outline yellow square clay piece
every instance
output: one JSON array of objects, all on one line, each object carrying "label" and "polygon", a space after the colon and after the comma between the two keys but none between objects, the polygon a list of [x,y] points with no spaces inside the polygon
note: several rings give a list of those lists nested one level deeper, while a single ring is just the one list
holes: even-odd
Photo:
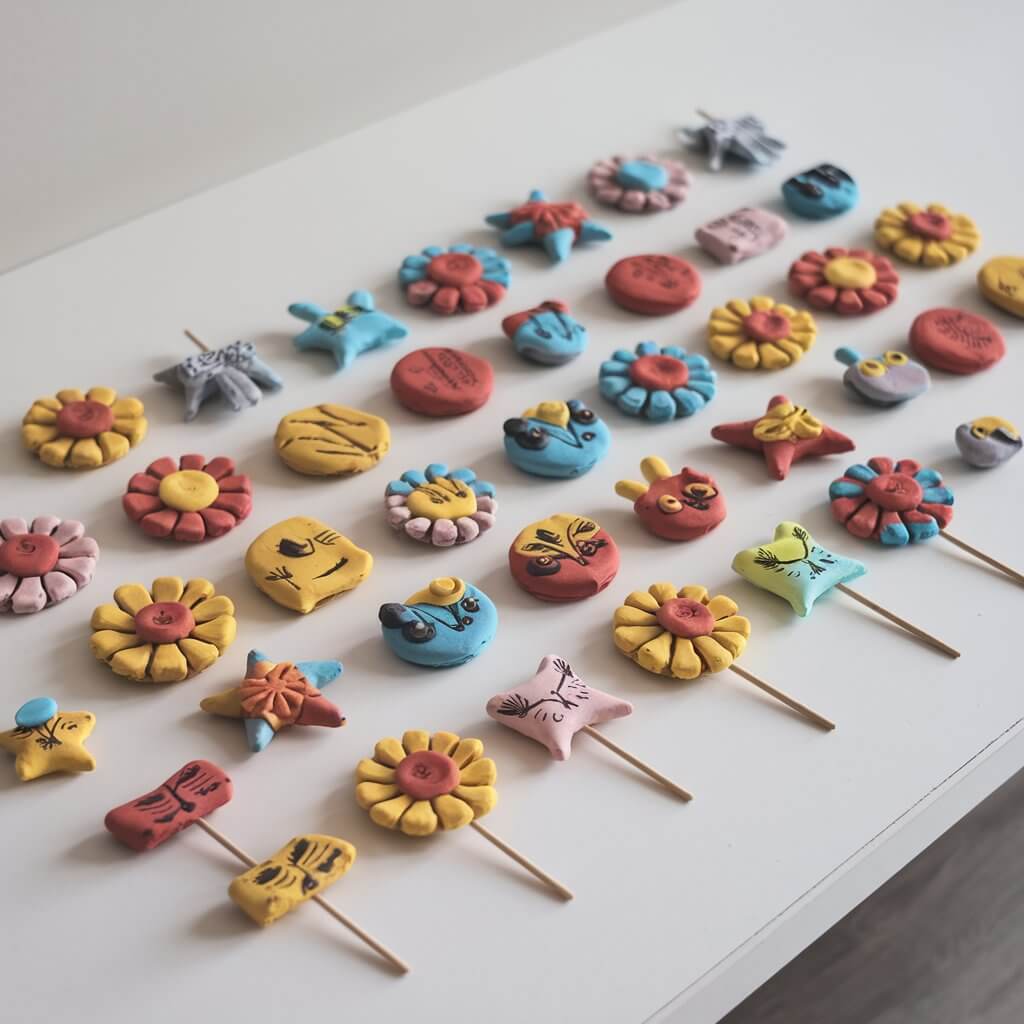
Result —
[{"label": "yellow square clay piece", "polygon": [[328,402],[291,412],[280,421],[275,436],[275,446],[283,462],[295,471],[308,475],[325,476],[350,475],[362,472],[374,466],[389,451],[391,430],[384,419],[363,411]]},{"label": "yellow square clay piece", "polygon": [[257,588],[278,604],[304,614],[311,612],[325,600],[354,588],[369,575],[373,564],[373,556],[319,520],[298,516],[279,522],[259,535],[248,548],[245,559],[248,575]]}]

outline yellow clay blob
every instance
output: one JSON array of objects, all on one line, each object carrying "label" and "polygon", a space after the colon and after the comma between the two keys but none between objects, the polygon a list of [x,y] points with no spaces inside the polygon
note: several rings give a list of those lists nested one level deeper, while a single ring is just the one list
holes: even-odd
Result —
[{"label": "yellow clay blob", "polygon": [[985,298],[993,304],[1015,316],[1024,318],[1024,257],[1000,256],[992,259],[985,263],[978,275],[979,288]]},{"label": "yellow clay blob", "polygon": [[827,262],[823,272],[826,279],[830,284],[838,288],[861,289],[870,288],[876,283],[877,275],[875,269],[868,261],[854,257],[838,257]]},{"label": "yellow clay blob", "polygon": [[169,474],[161,480],[159,487],[159,496],[162,502],[169,507],[182,512],[194,512],[209,507],[219,496],[219,488],[215,479],[209,474],[199,470],[181,470]]}]

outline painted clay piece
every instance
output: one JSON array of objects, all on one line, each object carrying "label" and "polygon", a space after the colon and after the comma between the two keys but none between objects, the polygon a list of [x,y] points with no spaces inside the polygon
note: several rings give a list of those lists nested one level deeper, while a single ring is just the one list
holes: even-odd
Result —
[{"label": "painted clay piece", "polygon": [[535,190],[530,193],[528,201],[505,212],[490,215],[485,218],[486,222],[501,231],[501,240],[504,245],[514,247],[530,244],[542,247],[551,262],[557,264],[568,258],[573,247],[578,244],[612,239],[611,232],[601,225],[589,219],[589,214],[582,206],[574,202],[549,202],[542,191]]},{"label": "painted clay piece", "polygon": [[92,634],[90,643],[93,654],[117,674],[138,681],[165,683],[178,682],[200,673],[214,663],[234,640],[237,628],[233,602],[224,595],[216,595],[212,583],[199,577],[185,581],[177,577],[160,577],[154,581],[150,591],[137,583],[122,584],[113,593],[115,603],[97,606],[91,617]]},{"label": "painted clay piece", "polygon": [[588,339],[586,328],[569,315],[569,306],[561,300],[547,300],[536,307],[505,317],[502,322],[502,330],[513,343],[518,354],[529,361],[548,366],[563,365],[580,355],[587,347]]},{"label": "painted clay piece", "polygon": [[584,727],[628,716],[634,711],[631,703],[589,686],[575,673],[567,661],[555,655],[547,655],[541,660],[533,677],[516,689],[496,694],[486,703],[486,711],[492,719],[538,742],[547,748],[555,761],[569,760],[573,736]]},{"label": "painted clay piece", "polygon": [[840,347],[835,352],[836,359],[848,367],[842,376],[845,387],[869,404],[886,407],[900,404],[924,393],[930,387],[930,377],[925,367],[910,358],[902,351],[890,350],[877,357],[867,358],[857,351],[848,347]]},{"label": "painted clay piece", "polygon": [[377,742],[372,758],[362,759],[357,766],[356,801],[376,825],[417,837],[431,835],[439,829],[450,830],[462,827],[487,814],[497,803],[496,766],[492,759],[485,757],[482,741],[474,738],[462,738],[452,733],[409,730],[400,741],[389,736]]},{"label": "painted clay piece", "polygon": [[588,182],[592,194],[601,202],[628,213],[657,212],[668,210],[685,200],[692,182],[692,176],[681,161],[664,158],[649,153],[634,157],[617,155],[594,164],[589,173]]},{"label": "painted clay piece", "polygon": [[658,347],[653,341],[638,343],[634,354],[623,349],[615,350],[611,359],[602,363],[599,372],[599,386],[602,396],[615,404],[625,415],[642,417],[654,422],[662,422],[691,415],[703,408],[716,394],[716,373],[711,370],[707,359],[701,355],[689,354],[679,346]]},{"label": "painted clay piece", "polygon": [[619,553],[612,536],[593,519],[569,514],[556,514],[534,523],[520,531],[509,549],[509,566],[512,577],[526,592],[541,600],[559,603],[583,600],[601,592],[613,581],[619,569]]},{"label": "painted clay piece", "polygon": [[1024,257],[1010,256],[1000,256],[989,260],[982,266],[977,279],[980,292],[991,303],[1014,316],[1024,318]]},{"label": "painted clay piece", "polygon": [[929,366],[955,374],[968,375],[990,367],[1002,359],[1006,351],[1005,341],[997,327],[985,318],[973,313],[953,308],[935,308],[918,315],[911,326],[909,336],[911,346],[915,354]]},{"label": "painted clay piece", "polygon": [[678,589],[672,583],[656,583],[644,591],[633,591],[613,615],[613,637],[616,648],[645,670],[654,674],[687,680],[696,678],[703,673],[715,673],[728,668],[743,651],[750,634],[750,622],[737,614],[738,605],[726,595],[710,597],[706,588],[698,585],[688,585]]},{"label": "painted clay piece", "polygon": [[408,302],[414,306],[429,306],[432,312],[443,315],[479,312],[498,302],[504,297],[510,281],[510,263],[491,249],[474,247],[467,244],[458,244],[450,247],[428,246],[419,254],[407,257],[399,271],[399,280]]},{"label": "painted clay piece", "polygon": [[830,455],[852,450],[855,446],[851,439],[823,423],[806,408],[795,405],[785,395],[776,395],[770,399],[765,413],[756,419],[717,425],[711,431],[711,436],[715,439],[734,446],[762,454],[770,475],[779,480],[785,479],[792,464],[808,457]]},{"label": "painted clay piece", "polygon": [[113,389],[106,387],[94,387],[85,393],[77,389],[63,389],[54,396],[37,399],[23,417],[21,433],[24,445],[46,465],[60,469],[92,469],[104,466],[123,457],[145,438],[148,426],[142,401],[133,397],[119,397]]},{"label": "painted clay piece", "polygon": [[731,265],[759,255],[775,247],[785,238],[788,228],[784,219],[764,209],[743,207],[734,211],[723,217],[717,218],[698,228],[695,233],[695,238],[699,245],[720,263]]},{"label": "painted clay piece", "polygon": [[707,534],[724,520],[727,513],[725,501],[713,477],[684,466],[679,473],[673,474],[667,463],[658,456],[648,456],[641,461],[641,471],[647,483],[629,480],[619,480],[615,485],[615,493],[634,503],[634,512],[646,528],[655,535],[671,541],[689,541]]},{"label": "painted clay piece", "polygon": [[275,391],[281,388],[284,382],[278,374],[258,357],[255,347],[252,343],[237,341],[226,346],[192,355],[181,362],[154,375],[154,380],[171,386],[184,393],[184,421],[194,420],[204,402],[220,394],[234,412],[257,405],[262,397],[261,389]]},{"label": "painted clay piece", "polygon": [[96,720],[93,714],[85,711],[61,712],[53,698],[41,697],[26,701],[15,714],[15,729],[0,732],[0,748],[15,755],[15,770],[18,777],[23,782],[56,772],[89,772],[96,768],[95,758],[84,748],[84,742],[92,733]]},{"label": "painted clay piece", "polygon": [[818,328],[810,313],[776,301],[768,296],[758,296],[748,300],[734,299],[712,311],[708,326],[709,346],[714,355],[745,370],[758,369],[777,370],[797,362],[813,346]]},{"label": "painted clay piece", "polygon": [[322,403],[289,413],[278,423],[274,441],[277,452],[284,463],[297,472],[314,476],[347,476],[362,472],[376,465],[390,449],[390,428],[384,419],[361,410],[330,403]]},{"label": "painted clay piece", "polygon": [[329,835],[310,834],[293,838],[271,857],[234,878],[228,889],[229,896],[257,925],[268,926],[307,900],[320,895],[350,869],[356,857],[356,848],[344,840]]},{"label": "painted clay piece", "polygon": [[338,707],[321,694],[321,688],[340,676],[343,670],[339,661],[310,661],[273,663],[260,651],[253,650],[248,653],[245,677],[242,682],[230,689],[203,699],[199,707],[208,713],[243,720],[250,751],[262,752],[280,730],[289,726],[319,726],[335,728],[345,725],[345,719]]},{"label": "painted clay piece", "polygon": [[246,571],[254,585],[277,604],[303,614],[311,612],[328,599],[355,588],[369,575],[373,565],[372,555],[319,520],[309,517],[297,516],[282,521],[264,531],[250,544],[245,557]]},{"label": "painted clay piece", "polygon": [[432,668],[454,667],[470,661],[484,650],[496,633],[498,618],[494,604],[480,589],[455,577],[441,577],[431,581],[428,586],[412,595],[403,603],[389,603],[381,606],[378,615],[386,645],[400,658],[412,664]]},{"label": "painted clay piece", "polygon": [[647,254],[624,258],[613,265],[604,278],[606,290],[615,303],[626,310],[652,316],[660,316],[674,313],[691,305],[700,295],[702,282],[699,273],[691,263],[675,256],[662,254]]},{"label": "painted clay piece", "polygon": [[777,525],[772,542],[742,550],[736,554],[732,562],[732,569],[749,582],[786,600],[798,615],[806,618],[817,599],[840,583],[845,584],[865,574],[867,570],[862,563],[830,551],[814,541],[809,532],[798,523],[784,522]]},{"label": "painted clay piece", "polygon": [[978,468],[991,468],[1006,461],[1018,453],[1022,446],[1021,434],[1011,422],[1000,417],[986,416],[960,425],[955,431],[955,441],[962,457],[969,464]]},{"label": "painted clay piece", "polygon": [[503,425],[505,452],[511,462],[520,469],[532,475],[550,478],[571,478],[586,473],[604,457],[610,444],[610,432],[602,420],[581,401],[573,399],[568,401],[545,401],[524,411],[520,417],[506,420]]},{"label": "painted clay piece", "polygon": [[145,471],[132,475],[122,501],[124,512],[150,536],[191,543],[222,536],[229,532],[250,514],[252,507],[252,491],[250,477],[236,473],[234,461],[221,455],[207,462],[203,455],[187,454],[177,462],[167,456],[150,464]]},{"label": "painted clay piece", "polygon": [[233,793],[232,781],[225,771],[210,761],[198,759],[188,762],[155,789],[109,811],[104,820],[105,827],[123,844],[138,852],[144,852],[154,848],[231,800]]},{"label": "painted clay piece", "polygon": [[61,520],[53,516],[38,516],[30,523],[18,517],[10,517],[0,521],[0,613],[28,614],[40,611],[72,596],[91,582],[99,554],[99,547],[94,539],[85,535],[85,525],[75,520]]},{"label": "painted clay piece", "polygon": [[788,277],[790,292],[804,299],[814,308],[832,311],[843,316],[865,315],[879,311],[895,301],[898,294],[899,278],[890,261],[867,250],[832,247],[823,252],[807,251],[791,265]]},{"label": "painted clay piece", "polygon": [[377,310],[372,293],[363,289],[351,292],[344,305],[332,312],[308,302],[294,303],[288,307],[289,314],[311,325],[293,339],[298,351],[320,350],[327,351],[334,356],[337,370],[346,369],[359,356],[368,351],[392,346],[408,335],[408,328],[397,320]]},{"label": "painted clay piece", "polygon": [[680,129],[679,136],[682,143],[708,153],[708,169],[714,172],[721,170],[727,156],[750,165],[761,166],[773,163],[787,144],[767,134],[764,123],[757,117],[747,114],[734,119],[712,117],[702,111],[696,112],[707,122],[699,127],[688,127]]},{"label": "painted clay piece", "polygon": [[981,237],[974,221],[966,215],[953,213],[941,204],[931,204],[925,209],[915,203],[903,202],[898,207],[885,209],[876,220],[874,235],[877,244],[905,262],[931,268],[949,266],[962,260],[980,246]]},{"label": "painted clay piece", "polygon": [[393,394],[402,405],[414,412],[431,417],[446,417],[466,414],[484,405],[492,393],[494,382],[494,373],[490,363],[483,358],[451,348],[427,347],[409,353],[396,363],[391,373],[390,384]]},{"label": "painted clay piece", "polygon": [[451,470],[444,464],[430,464],[425,471],[407,470],[400,479],[389,482],[385,492],[386,519],[391,527],[420,542],[445,547],[471,542],[494,525],[497,508],[494,485],[477,479],[473,470],[466,468]]},{"label": "painted clay piece", "polygon": [[832,164],[824,163],[789,178],[782,184],[782,195],[787,206],[795,213],[808,219],[819,220],[833,217],[852,209],[859,201],[859,189],[855,181],[847,172]]},{"label": "painted clay piece", "polygon": [[883,457],[874,457],[865,464],[856,464],[848,468],[845,475],[830,484],[829,495],[833,517],[857,537],[875,540],[887,546],[899,546],[927,540],[938,535],[953,518],[954,493],[942,484],[942,477],[936,470],[922,467],[917,461],[909,459],[896,461]]}]

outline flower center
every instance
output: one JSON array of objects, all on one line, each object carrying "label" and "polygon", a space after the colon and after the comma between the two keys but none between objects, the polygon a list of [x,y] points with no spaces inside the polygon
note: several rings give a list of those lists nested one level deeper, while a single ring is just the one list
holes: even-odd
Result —
[{"label": "flower center", "polygon": [[413,518],[423,518],[434,520],[443,518],[454,519],[473,515],[477,510],[477,501],[473,490],[462,481],[449,478],[442,478],[432,482],[423,484],[415,488],[408,497],[407,506]]},{"label": "flower center", "polygon": [[774,342],[787,338],[791,330],[791,324],[788,317],[775,311],[756,311],[743,319],[744,331],[749,337],[758,342],[765,343]]},{"label": "flower center", "polygon": [[134,617],[135,630],[140,639],[147,643],[174,643],[187,637],[195,627],[195,621],[191,611],[187,606],[178,602],[157,602],[144,607]]},{"label": "flower center", "polygon": [[673,598],[661,605],[657,613],[657,619],[660,625],[674,635],[688,639],[708,635],[712,632],[715,620],[705,605],[698,601],[686,598]]},{"label": "flower center", "polygon": [[208,473],[198,470],[181,470],[169,474],[162,479],[159,486],[159,498],[167,507],[184,512],[192,512],[209,507],[219,497],[219,487],[216,480]]},{"label": "flower center", "polygon": [[631,160],[623,163],[617,171],[616,176],[617,183],[627,190],[651,191],[663,189],[668,183],[669,175],[665,168],[658,164],[641,160]]},{"label": "flower center", "polygon": [[646,355],[638,358],[630,364],[629,377],[634,384],[649,390],[664,390],[671,391],[687,384],[689,373],[686,364],[680,360],[667,355]]},{"label": "flower center", "polygon": [[396,783],[404,793],[416,800],[428,800],[451,792],[459,783],[460,774],[459,769],[454,760],[448,756],[434,751],[424,750],[410,754],[399,763],[396,770]]},{"label": "flower center", "polygon": [[91,400],[71,401],[62,407],[56,417],[56,426],[61,436],[79,438],[89,438],[111,429],[115,418],[110,406]]},{"label": "flower center", "polygon": [[0,572],[20,577],[42,576],[53,569],[59,558],[59,545],[51,536],[44,534],[27,533],[10,537],[0,545]]},{"label": "flower center", "polygon": [[462,287],[474,284],[483,276],[483,265],[470,253],[442,253],[432,258],[427,267],[427,276],[442,286]]},{"label": "flower center", "polygon": [[877,476],[866,485],[865,492],[870,500],[883,509],[893,511],[905,511],[916,508],[923,500],[923,491],[919,483],[909,475],[901,473],[890,473]]},{"label": "flower center", "polygon": [[943,214],[926,211],[922,211],[909,216],[907,223],[909,229],[916,234],[930,240],[941,241],[948,239],[952,234],[953,229],[950,219]]},{"label": "flower center", "polygon": [[832,285],[838,288],[849,288],[853,289],[868,288],[874,285],[877,279],[877,272],[869,261],[854,257],[838,257],[831,260],[824,266],[823,271],[826,280]]}]

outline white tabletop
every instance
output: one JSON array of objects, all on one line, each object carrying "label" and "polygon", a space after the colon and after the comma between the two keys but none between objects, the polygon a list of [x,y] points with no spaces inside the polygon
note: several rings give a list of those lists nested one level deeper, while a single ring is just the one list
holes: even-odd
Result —
[{"label": "white tabletop", "polygon": [[[942,471],[957,494],[954,532],[1019,566],[1023,458],[992,472],[969,471],[952,445],[956,424],[989,413],[1020,422],[1021,323],[983,305],[973,279],[984,258],[1024,246],[1018,170],[1024,160],[1016,98],[1005,82],[1024,16],[1005,4],[998,17],[874,0],[832,15],[793,0],[767,8],[731,2],[681,5],[555,54],[138,221],[0,279],[8,442],[0,459],[6,515],[83,518],[103,549],[93,586],[55,610],[3,623],[5,716],[39,692],[96,714],[96,773],[20,784],[2,762],[5,1008],[11,1019],[34,1018],[43,1004],[74,1005],[87,1021],[266,1020],[340,1010],[355,1019],[622,1022],[714,1020],[1024,761],[1018,726],[1024,707],[1012,638],[1022,590],[940,540],[895,552],[858,542],[830,520],[826,487],[850,463],[878,454],[915,458]],[[861,322],[821,315],[818,345],[798,366],[770,377],[719,366],[720,394],[706,411],[666,426],[626,419],[596,394],[597,366],[614,349],[648,338],[702,352],[709,309],[732,297],[784,293],[787,266],[803,249],[866,244],[879,209],[907,198],[944,202],[977,218],[984,250],[948,271],[905,269],[896,306]],[[495,242],[481,219],[543,186],[552,197],[584,198],[582,179],[592,160],[610,153],[673,147],[673,130],[699,107],[760,114],[791,145],[775,169],[710,175],[692,158],[696,182],[685,206],[647,219],[590,206],[617,236],[553,269],[535,252],[514,252],[511,294],[496,310],[446,321],[404,306],[394,276],[401,259],[428,244]],[[217,761],[233,775],[237,796],[210,820],[259,859],[302,831],[330,832],[356,843],[360,857],[330,898],[414,965],[400,980],[311,905],[262,933],[226,897],[238,865],[196,828],[145,856],[123,850],[102,828],[103,815],[197,755]],[[419,841],[378,829],[353,802],[353,766],[379,739],[413,727],[480,736],[499,765],[500,804],[485,823],[575,890],[572,904],[557,901],[468,829]],[[823,734],[728,673],[678,685],[646,674],[614,651],[609,618],[626,593],[666,578],[734,596],[755,630],[741,663],[837,720],[837,731]],[[171,686],[132,684],[90,656],[88,615],[120,582],[205,574],[238,605],[239,637],[223,659],[197,679]],[[849,400],[831,351],[844,343],[871,353],[902,344],[915,313],[940,303],[982,311],[1004,329],[1011,352],[995,370],[964,379],[935,372],[931,392],[902,408],[880,412]],[[567,764],[484,716],[486,698],[529,677],[546,652],[567,656],[590,683],[635,702],[636,714],[603,727],[608,735],[692,789],[697,799],[683,806],[583,736]],[[130,475],[161,455],[232,454],[255,481],[255,513],[229,536],[199,547],[149,541],[123,516],[119,498]],[[731,574],[733,552],[766,539],[781,519],[798,519],[826,544],[869,564],[859,589],[962,649],[957,663],[924,648],[836,593],[805,619]],[[250,756],[239,725],[199,713],[199,698],[233,684],[253,646],[281,659],[341,657],[346,673],[331,693],[350,719],[344,730],[294,730]],[[274,605],[248,582],[241,558],[250,540],[271,523],[301,512],[318,516],[375,554],[375,571],[360,588],[303,619]],[[122,463],[83,475],[57,474],[19,450],[18,420],[35,396],[95,382],[144,399],[151,433]],[[474,580],[498,603],[502,622],[493,646],[467,666],[433,673],[400,664],[382,644],[375,610],[448,573]],[[619,541],[623,567],[606,593],[557,609],[522,594],[506,572],[506,548],[521,526],[558,510],[594,515]],[[823,159],[843,165],[861,182],[862,205],[836,222],[791,221],[791,236],[772,253],[732,268],[716,267],[691,244],[695,226],[743,204],[777,208],[781,181]],[[413,544],[385,526],[381,498],[387,480],[432,461],[471,466],[498,488],[498,526],[475,543],[448,554]],[[345,481],[297,477],[277,460],[271,436],[283,413],[320,401],[344,402],[388,417],[394,447],[379,468]],[[500,423],[541,399],[576,397],[591,401],[614,432],[610,456],[585,478],[562,483],[526,478],[504,460]],[[672,547],[647,535],[611,486],[651,452],[714,472],[730,503],[728,520],[704,540]],[[188,353],[184,325],[216,344],[248,338],[286,379],[286,389],[238,416],[212,405],[183,425],[180,398],[149,378]],[[857,440],[857,453],[799,464],[782,484],[768,479],[758,458],[709,440],[711,425],[756,416],[773,393],[784,391]],[[426,344],[464,347],[493,361],[499,381],[491,403],[467,418],[426,422],[395,404],[386,381],[401,353]],[[329,306],[360,286],[411,327],[410,339],[335,376],[328,356],[293,351],[287,303],[305,298]],[[694,260],[705,280],[701,300],[678,316],[649,320],[613,308],[601,284],[612,261],[637,252],[673,252]],[[591,331],[590,350],[565,368],[541,369],[519,361],[499,330],[500,317],[550,297],[566,298]]]}]

